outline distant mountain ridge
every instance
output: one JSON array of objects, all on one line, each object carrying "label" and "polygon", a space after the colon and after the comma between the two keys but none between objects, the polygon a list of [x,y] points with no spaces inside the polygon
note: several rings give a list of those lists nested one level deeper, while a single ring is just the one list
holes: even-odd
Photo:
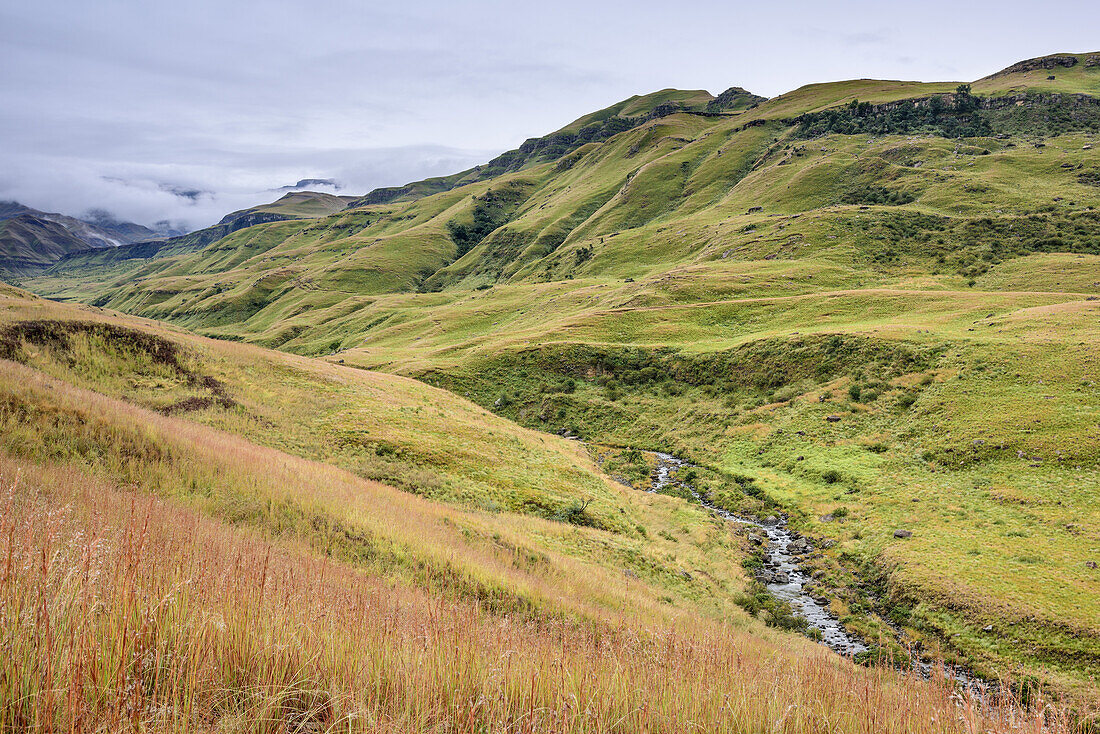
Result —
[{"label": "distant mountain ridge", "polygon": [[[23,275],[54,264],[72,255],[86,254],[100,264],[115,263],[137,258],[149,258],[170,252],[176,254],[204,246],[241,229],[261,224],[290,220],[326,216],[343,210],[359,197],[335,195],[321,192],[292,190],[275,201],[228,214],[216,225],[188,233],[165,227],[162,233],[132,222],[120,221],[104,209],[92,209],[83,220],[60,214],[42,212],[14,201],[0,201],[0,272]],[[312,182],[327,185],[336,185],[328,180],[304,179],[298,185]]]},{"label": "distant mountain ridge", "polygon": [[432,178],[400,186],[375,189],[354,202],[352,206],[408,201],[519,170],[534,163],[558,160],[588,143],[598,143],[650,121],[678,113],[705,115],[719,115],[748,109],[767,99],[738,87],[731,87],[716,97],[704,90],[688,90],[666,89],[644,95],[636,95],[601,110],[588,114],[545,136],[529,138],[516,149],[506,151],[487,163],[449,176]]},{"label": "distant mountain ridge", "polygon": [[19,216],[29,216],[59,224],[79,239],[92,247],[100,247],[115,246],[157,237],[158,232],[138,224],[119,220],[105,210],[99,209],[92,210],[82,219],[58,213],[43,212],[14,201],[1,201],[0,206],[0,221]]},{"label": "distant mountain ridge", "polygon": [[161,238],[154,230],[132,222],[120,221],[104,210],[92,210],[85,220],[57,213],[43,212],[14,201],[2,201],[0,205],[0,269],[19,272],[52,264],[66,254],[88,249],[112,248],[136,242]]}]

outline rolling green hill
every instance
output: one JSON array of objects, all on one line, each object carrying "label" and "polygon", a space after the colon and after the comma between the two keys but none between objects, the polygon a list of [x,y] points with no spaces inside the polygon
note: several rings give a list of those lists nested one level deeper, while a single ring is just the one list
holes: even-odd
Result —
[{"label": "rolling green hill", "polygon": [[[766,101],[734,87],[716,98],[706,92],[663,90],[595,112],[470,171],[372,193],[327,216],[262,223],[126,258],[76,254],[20,283],[37,293],[169,322],[192,332],[414,378],[457,394],[528,428],[575,435],[601,446],[674,452],[699,466],[698,488],[715,504],[744,512],[746,486],[756,501],[782,507],[798,530],[831,541],[814,561],[819,591],[846,626],[895,653],[905,646],[948,658],[986,676],[1037,676],[1074,701],[1095,702],[1100,664],[1100,386],[1100,154],[1100,52],[1029,59],[971,83],[861,80],[809,85]],[[455,496],[486,492],[464,483]],[[708,484],[703,471],[727,480]]]},{"label": "rolling green hill", "polygon": [[334,195],[321,192],[303,191],[294,191],[286,194],[274,202],[234,212],[223,217],[219,224],[230,224],[238,220],[257,214],[273,214],[291,218],[310,218],[321,217],[341,211],[357,198],[355,197]]}]

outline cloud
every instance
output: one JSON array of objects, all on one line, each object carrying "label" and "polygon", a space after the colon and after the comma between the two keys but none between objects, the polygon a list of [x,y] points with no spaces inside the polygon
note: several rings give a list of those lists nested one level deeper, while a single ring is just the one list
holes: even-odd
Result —
[{"label": "cloud", "polygon": [[265,150],[248,155],[238,151],[231,165],[190,165],[122,162],[27,153],[0,152],[0,200],[14,199],[34,208],[77,215],[93,209],[105,209],[115,216],[149,226],[165,220],[180,228],[195,229],[217,222],[228,212],[278,199],[277,189],[305,178],[334,178],[341,182],[343,194],[360,194],[381,186],[399,185],[426,177],[444,175],[468,168],[492,157],[488,151],[466,151],[437,146],[408,146],[388,149],[282,151],[276,156]]},{"label": "cloud", "polygon": [[845,44],[854,46],[871,45],[878,45],[888,43],[892,40],[892,33],[882,30],[877,31],[868,31],[842,34],[841,38]]},{"label": "cloud", "polygon": [[[490,0],[365,3],[353,0],[306,3],[295,0],[195,0],[179,4],[138,0],[54,0],[48,3],[4,3],[0,8],[0,195],[69,214],[100,207],[143,223],[171,219],[197,226],[216,221],[229,210],[262,202],[272,189],[306,178],[338,178],[352,192],[455,172],[628,96],[666,87],[723,89],[735,85],[763,94],[778,94],[806,83],[856,77],[976,78],[1017,60],[1064,48],[1086,49],[1095,42],[1088,23],[1065,25],[1055,16],[1036,18],[1030,6],[1010,0],[980,0],[967,4],[935,0],[908,8],[866,0],[776,5],[684,0],[673,10],[657,0],[560,0],[554,4]],[[1088,15],[1092,6],[1082,0],[1066,0],[1062,14]]]}]

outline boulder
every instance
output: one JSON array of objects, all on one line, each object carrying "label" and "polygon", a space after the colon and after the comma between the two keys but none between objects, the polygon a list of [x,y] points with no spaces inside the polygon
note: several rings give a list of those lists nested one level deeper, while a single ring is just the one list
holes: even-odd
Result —
[{"label": "boulder", "polygon": [[787,544],[786,549],[787,553],[795,555],[799,555],[807,553],[811,548],[810,544],[804,539],[799,539]]},{"label": "boulder", "polygon": [[908,530],[900,529],[894,530],[893,537],[895,538],[899,538],[903,539],[912,537],[912,532]]}]

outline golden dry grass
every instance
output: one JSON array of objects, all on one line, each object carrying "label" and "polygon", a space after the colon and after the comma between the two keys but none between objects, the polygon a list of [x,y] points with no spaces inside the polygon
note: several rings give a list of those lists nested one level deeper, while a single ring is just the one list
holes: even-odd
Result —
[{"label": "golden dry grass", "polygon": [[0,530],[3,571],[0,580],[0,729],[21,731],[496,732],[981,732],[1065,731],[1065,722],[1053,708],[1026,714],[993,697],[983,704],[957,698],[941,681],[927,682],[882,670],[861,670],[823,650],[795,656],[790,648],[706,622],[682,623],[675,627],[575,622],[494,614],[468,600],[440,597],[313,556],[296,544],[274,544],[250,532],[230,529],[186,508],[114,487],[75,470],[20,464],[6,459],[0,465],[6,497]]}]

